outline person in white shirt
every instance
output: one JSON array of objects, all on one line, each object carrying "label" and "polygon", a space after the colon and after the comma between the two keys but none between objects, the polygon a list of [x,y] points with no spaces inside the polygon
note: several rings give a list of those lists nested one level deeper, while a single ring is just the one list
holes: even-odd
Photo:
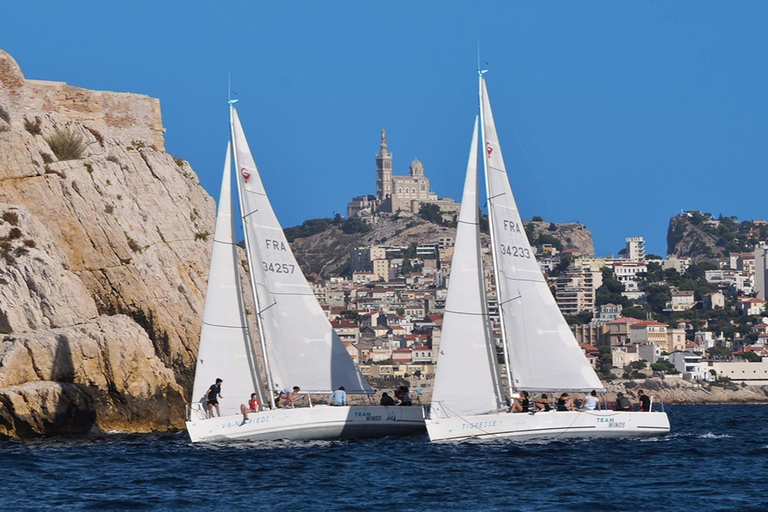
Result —
[{"label": "person in white shirt", "polygon": [[587,410],[596,410],[599,402],[597,395],[595,390],[592,390],[590,394],[586,396],[583,402],[582,407]]}]

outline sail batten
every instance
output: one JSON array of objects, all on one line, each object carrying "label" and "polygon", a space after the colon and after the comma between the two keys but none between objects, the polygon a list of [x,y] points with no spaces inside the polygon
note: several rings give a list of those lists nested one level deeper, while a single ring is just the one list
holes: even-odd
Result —
[{"label": "sail batten", "polygon": [[513,388],[517,390],[544,391],[556,390],[571,391],[600,390],[604,388],[560,312],[537,262],[523,225],[509,181],[500,146],[485,82],[481,76],[480,81],[480,102],[487,189],[490,224],[492,235],[498,299]]}]

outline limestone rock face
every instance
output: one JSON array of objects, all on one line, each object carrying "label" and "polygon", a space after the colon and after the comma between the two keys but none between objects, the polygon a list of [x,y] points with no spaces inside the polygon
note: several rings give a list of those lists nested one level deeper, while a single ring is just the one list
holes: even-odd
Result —
[{"label": "limestone rock face", "polygon": [[86,433],[92,428],[96,415],[93,401],[88,393],[79,385],[54,382],[35,381],[19,386],[0,389],[0,440],[12,439],[63,433],[73,434]]},{"label": "limestone rock face", "polygon": [[[42,409],[44,401],[34,383],[47,382],[45,400],[68,400],[88,418],[92,407],[97,416],[90,422],[103,429],[142,431],[183,427],[183,404],[191,388],[200,329],[216,207],[187,163],[164,152],[159,101],[142,95],[82,90],[62,83],[26,80],[14,60],[0,49],[0,333],[5,333],[0,350],[0,396],[3,404],[16,404],[9,397],[40,397],[39,411],[34,400],[27,402],[31,412],[19,416],[5,408],[0,411],[0,418],[14,417],[23,428],[16,435],[49,434],[59,423],[66,432],[70,423],[45,417],[64,407]],[[82,140],[80,157],[60,161],[49,140],[61,132]],[[61,365],[57,354],[59,349],[71,354],[72,363]]]}]

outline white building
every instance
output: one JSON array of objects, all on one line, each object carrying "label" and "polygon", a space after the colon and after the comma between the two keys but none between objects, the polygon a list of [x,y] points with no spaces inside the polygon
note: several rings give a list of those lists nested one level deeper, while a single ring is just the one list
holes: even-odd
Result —
[{"label": "white building", "polygon": [[[768,358],[763,358],[761,362],[731,361],[708,361],[708,372],[713,370],[719,378],[728,377],[735,383],[745,383],[749,385],[768,385]],[[713,379],[711,372],[708,379]]]},{"label": "white building", "polygon": [[702,356],[700,355],[688,352],[675,352],[669,355],[670,362],[675,365],[675,369],[685,376],[687,376],[693,380],[699,380],[701,381],[708,380],[709,370],[707,362],[702,362]]},{"label": "white building", "polygon": [[645,243],[643,237],[630,237],[626,239],[626,258],[631,261],[643,261],[645,258]]}]

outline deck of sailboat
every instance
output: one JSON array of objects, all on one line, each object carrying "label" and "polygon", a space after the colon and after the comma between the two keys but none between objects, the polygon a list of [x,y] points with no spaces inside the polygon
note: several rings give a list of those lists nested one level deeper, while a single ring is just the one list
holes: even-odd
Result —
[{"label": "deck of sailboat", "polygon": [[185,424],[192,442],[258,441],[279,440],[330,440],[350,438],[373,438],[391,436],[417,435],[425,433],[425,425],[421,407],[381,406],[334,406],[318,405],[313,407],[281,408],[249,414],[248,422],[244,422],[242,414],[235,414],[212,418],[192,419]]},{"label": "deck of sailboat", "polygon": [[487,414],[426,420],[427,430],[431,441],[461,441],[471,439],[495,439],[534,440],[539,439],[554,440],[562,438],[625,438],[656,437],[666,435],[670,429],[668,418],[665,412],[629,412],[606,410],[553,411],[530,413],[514,413],[500,412]]}]

